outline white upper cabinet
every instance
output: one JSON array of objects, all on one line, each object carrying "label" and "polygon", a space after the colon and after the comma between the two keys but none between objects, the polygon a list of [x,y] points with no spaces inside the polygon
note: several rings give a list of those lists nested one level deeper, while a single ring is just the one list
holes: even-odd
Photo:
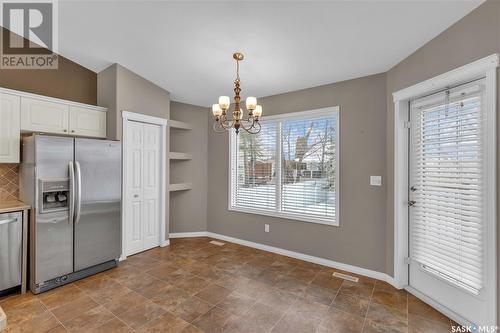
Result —
[{"label": "white upper cabinet", "polygon": [[20,138],[21,132],[41,132],[50,134],[69,135],[102,138],[106,137],[106,109],[101,107],[74,102],[4,88],[0,88],[0,163],[20,163]]},{"label": "white upper cabinet", "polygon": [[87,108],[75,106],[70,106],[69,121],[69,130],[71,135],[76,135],[96,137],[106,137],[106,112],[99,110],[95,110]]},{"label": "white upper cabinet", "polygon": [[21,130],[33,132],[42,132],[62,134],[68,134],[69,130],[69,105],[65,104],[33,98],[21,97]]},{"label": "white upper cabinet", "polygon": [[105,108],[41,96],[19,92],[20,96],[21,131],[26,132],[39,132],[48,133],[102,138],[106,137],[106,110]]},{"label": "white upper cabinet", "polygon": [[20,155],[20,97],[15,95],[0,93],[0,163],[19,163]]}]

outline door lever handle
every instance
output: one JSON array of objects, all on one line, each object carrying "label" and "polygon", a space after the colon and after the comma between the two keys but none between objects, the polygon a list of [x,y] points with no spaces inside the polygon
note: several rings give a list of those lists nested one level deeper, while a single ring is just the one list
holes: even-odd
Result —
[{"label": "door lever handle", "polygon": [[411,207],[415,205],[416,203],[416,201],[412,200],[411,199],[408,203],[408,206]]}]

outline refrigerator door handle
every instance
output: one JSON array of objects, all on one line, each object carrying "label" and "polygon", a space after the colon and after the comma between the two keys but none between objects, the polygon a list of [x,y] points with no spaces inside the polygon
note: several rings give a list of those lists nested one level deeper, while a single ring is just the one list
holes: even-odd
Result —
[{"label": "refrigerator door handle", "polygon": [[77,161],[75,161],[76,179],[76,185],[77,183],[76,189],[77,195],[76,195],[75,214],[75,224],[78,224],[80,219],[81,207],[81,183],[82,185],[81,172],[80,163]]},{"label": "refrigerator door handle", "polygon": [[73,223],[74,219],[75,199],[75,174],[74,165],[72,161],[70,161],[68,166],[69,170],[70,182],[70,191],[69,212],[69,224]]}]

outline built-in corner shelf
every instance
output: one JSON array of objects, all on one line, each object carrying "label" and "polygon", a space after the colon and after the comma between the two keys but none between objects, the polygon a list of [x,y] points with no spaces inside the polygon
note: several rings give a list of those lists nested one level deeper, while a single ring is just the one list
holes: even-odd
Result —
[{"label": "built-in corner shelf", "polygon": [[172,128],[185,130],[189,130],[193,129],[193,126],[191,124],[184,122],[173,120],[169,120],[168,123],[169,127]]},{"label": "built-in corner shelf", "polygon": [[169,159],[174,160],[190,160],[193,158],[193,154],[189,153],[174,152],[170,152],[169,155]]},{"label": "built-in corner shelf", "polygon": [[192,183],[180,183],[176,184],[170,184],[169,187],[169,191],[179,191],[188,190],[192,189]]}]

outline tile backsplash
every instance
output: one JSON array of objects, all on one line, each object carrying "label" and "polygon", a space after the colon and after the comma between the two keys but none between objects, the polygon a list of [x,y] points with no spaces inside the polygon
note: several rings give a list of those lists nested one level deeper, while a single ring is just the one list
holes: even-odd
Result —
[{"label": "tile backsplash", "polygon": [[0,201],[10,200],[19,198],[19,164],[4,164],[0,163]]}]

